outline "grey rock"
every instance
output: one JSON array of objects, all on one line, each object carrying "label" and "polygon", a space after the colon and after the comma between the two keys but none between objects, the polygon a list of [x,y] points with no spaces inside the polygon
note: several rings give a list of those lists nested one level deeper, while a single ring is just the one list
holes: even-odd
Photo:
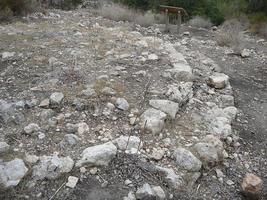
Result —
[{"label": "grey rock", "polygon": [[52,94],[51,93],[50,100],[50,105],[55,106],[59,106],[62,102],[64,98],[64,94],[60,92],[56,92]]},{"label": "grey rock", "polygon": [[0,142],[0,154],[3,153],[7,152],[7,150],[8,152],[10,148],[10,144],[9,146],[6,142]]},{"label": "grey rock", "polygon": [[174,119],[179,109],[179,104],[172,101],[166,100],[151,100],[150,99],[149,104],[156,109],[158,109],[167,114],[172,118]]},{"label": "grey rock", "polygon": [[165,174],[165,178],[164,176],[166,182],[167,182],[170,187],[177,189],[181,188],[184,184],[184,181],[181,175],[177,175],[173,169],[169,168],[162,167],[158,166],[156,166],[156,169],[161,172]]},{"label": "grey rock", "polygon": [[48,108],[50,103],[50,100],[49,99],[45,99],[41,101],[39,105],[39,107],[44,108]]},{"label": "grey rock", "polygon": [[123,200],[136,200],[135,194],[131,191],[128,193],[128,196],[123,198]]},{"label": "grey rock", "polygon": [[216,88],[217,89],[222,89],[226,87],[229,82],[229,77],[226,75],[222,73],[214,73],[213,75],[209,77],[208,84],[209,85],[212,87]]},{"label": "grey rock", "polygon": [[241,52],[241,56],[242,58],[246,58],[250,57],[250,53],[249,49],[243,49]]},{"label": "grey rock", "polygon": [[56,113],[54,113],[56,112],[51,109],[46,109],[42,111],[41,111],[40,115],[40,119],[43,120],[47,120],[52,117],[55,116]]},{"label": "grey rock", "polygon": [[150,108],[143,113],[140,118],[141,122],[141,127],[146,130],[153,133],[153,134],[158,133],[160,133],[164,127],[166,117],[168,116],[163,112],[159,110],[152,108]]},{"label": "grey rock", "polygon": [[122,150],[126,150],[137,149],[142,147],[142,143],[139,137],[135,136],[120,136],[120,137],[112,141],[118,148],[118,149]]},{"label": "grey rock", "polygon": [[2,59],[7,59],[11,58],[15,56],[15,52],[3,52],[2,55]]},{"label": "grey rock", "polygon": [[36,99],[30,99],[32,100],[27,100],[25,103],[25,107],[27,108],[31,108],[35,107],[38,103],[38,100]]},{"label": "grey rock", "polygon": [[24,132],[29,135],[31,135],[38,132],[40,130],[40,126],[39,128],[38,124],[32,123],[30,124],[25,127],[24,128]]},{"label": "grey rock", "polygon": [[222,161],[222,157],[220,155],[220,150],[216,148],[213,144],[201,142],[202,143],[198,143],[193,147],[196,153],[196,154],[202,162],[204,167],[208,168],[211,167],[215,166],[220,162]]},{"label": "grey rock", "polygon": [[28,172],[28,168],[25,165],[23,161],[23,160],[17,158],[9,162],[0,163],[0,185],[3,185],[5,189],[6,188],[12,187],[18,185],[21,180],[26,174]]},{"label": "grey rock", "polygon": [[110,96],[115,95],[118,93],[115,91],[115,90],[109,87],[104,87],[101,91],[102,94],[107,95],[112,95]]},{"label": "grey rock", "polygon": [[51,156],[44,156],[40,157],[40,160],[38,164],[33,167],[33,171],[32,175],[33,179],[37,180],[41,180],[45,178],[50,179],[55,179],[57,178],[64,173],[67,173],[71,171],[74,165],[74,161],[69,157],[58,157],[57,155],[53,155]]},{"label": "grey rock", "polygon": [[77,135],[73,134],[66,134],[64,137],[63,141],[60,142],[60,145],[61,147],[65,147],[67,145],[72,146],[76,145],[79,140],[79,137]]},{"label": "grey rock", "polygon": [[168,89],[167,90],[166,95],[169,99],[174,101],[180,103],[186,102],[187,100],[192,98],[193,96],[193,92],[192,88],[193,84],[192,82],[183,82],[179,84],[176,84],[168,85]]},{"label": "grey rock", "polygon": [[93,166],[107,166],[110,161],[116,156],[117,152],[117,147],[112,143],[110,142],[99,145],[90,147],[89,147],[84,150],[81,155],[81,159],[77,161],[76,166],[79,167],[84,166],[82,165]]},{"label": "grey rock", "polygon": [[38,156],[34,155],[26,154],[25,157],[26,162],[32,164],[34,164],[38,162],[39,158]]},{"label": "grey rock", "polygon": [[157,200],[162,200],[166,199],[166,196],[164,190],[159,186],[153,186],[152,189],[153,190]]},{"label": "grey rock", "polygon": [[92,97],[96,96],[96,94],[95,90],[91,88],[87,88],[86,90],[82,90],[81,95],[90,98],[88,97]]},{"label": "grey rock", "polygon": [[22,100],[17,102],[16,101],[15,106],[16,108],[21,109],[25,108],[25,104],[27,104]]},{"label": "grey rock", "polygon": [[139,199],[143,200],[148,199],[156,199],[155,196],[155,194],[151,187],[148,183],[145,183],[142,187],[138,188],[136,192],[136,198]]},{"label": "grey rock", "polygon": [[129,109],[129,104],[126,99],[122,98],[117,98],[115,106],[119,109],[125,111]]},{"label": "grey rock", "polygon": [[202,165],[201,161],[197,158],[189,151],[183,148],[177,148],[173,153],[173,155],[178,166],[186,170],[195,172],[200,170]]}]

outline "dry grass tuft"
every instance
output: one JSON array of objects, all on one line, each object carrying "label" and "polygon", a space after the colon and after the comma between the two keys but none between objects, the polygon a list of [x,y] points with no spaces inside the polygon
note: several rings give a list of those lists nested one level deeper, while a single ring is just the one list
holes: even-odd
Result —
[{"label": "dry grass tuft", "polygon": [[240,46],[242,37],[241,32],[241,25],[239,21],[234,19],[232,20],[226,20],[220,28],[216,36],[216,40],[218,45],[221,46],[236,47]]},{"label": "dry grass tuft", "polygon": [[206,19],[200,16],[196,16],[190,20],[189,21],[189,25],[191,25],[193,27],[200,28],[204,28],[208,29],[212,27],[212,25],[213,25],[209,19]]},{"label": "dry grass tuft", "polygon": [[129,8],[128,7],[117,4],[110,4],[108,5],[106,4],[99,8],[97,13],[104,17],[115,21],[123,21],[134,22],[142,26],[147,27],[152,25],[155,23],[155,19],[153,14],[149,12],[148,12],[144,14],[142,13]]}]

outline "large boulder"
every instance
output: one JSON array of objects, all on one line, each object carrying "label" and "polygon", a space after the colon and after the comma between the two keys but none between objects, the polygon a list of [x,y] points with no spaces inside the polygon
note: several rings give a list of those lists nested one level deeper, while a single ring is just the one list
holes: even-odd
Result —
[{"label": "large boulder", "polygon": [[167,114],[173,119],[176,117],[176,113],[178,112],[179,108],[179,104],[169,100],[151,100],[150,99],[149,104],[156,109],[158,109],[166,113]]},{"label": "large boulder", "polygon": [[198,171],[200,170],[202,165],[201,161],[197,158],[189,151],[183,148],[177,148],[173,153],[173,158],[174,156],[177,165],[183,169],[187,170],[188,171]]},{"label": "large boulder", "polygon": [[45,178],[50,179],[55,179],[57,178],[64,173],[67,173],[71,171],[74,165],[74,161],[69,157],[59,157],[56,155],[52,155],[54,156],[44,156],[40,157],[39,163],[33,167],[33,171],[32,176],[35,180],[41,180]]},{"label": "large boulder", "polygon": [[86,148],[82,153],[81,155],[81,159],[77,161],[76,166],[79,167],[84,166],[82,165],[91,166],[107,166],[112,159],[116,156],[117,152],[117,148],[112,142],[108,142],[103,144]]},{"label": "large boulder", "polygon": [[166,117],[168,116],[163,112],[159,110],[152,108],[150,108],[143,113],[140,118],[141,120],[141,125],[143,129],[152,133],[160,133],[164,127]]},{"label": "large boulder", "polygon": [[0,185],[1,185],[5,188],[13,187],[14,186],[18,185],[21,180],[26,174],[28,172],[28,168],[25,165],[23,160],[17,158],[13,160],[12,161],[0,163]]}]

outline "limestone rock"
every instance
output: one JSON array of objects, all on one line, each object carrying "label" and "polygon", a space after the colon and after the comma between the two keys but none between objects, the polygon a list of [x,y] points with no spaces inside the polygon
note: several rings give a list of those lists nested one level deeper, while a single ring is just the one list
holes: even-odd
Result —
[{"label": "limestone rock", "polygon": [[166,117],[168,116],[163,112],[159,110],[152,108],[150,108],[143,113],[140,118],[141,120],[141,127],[146,130],[153,133],[153,134],[158,133],[160,133],[164,127]]},{"label": "limestone rock", "polygon": [[129,109],[129,104],[126,99],[122,98],[117,98],[116,103],[117,104],[115,104],[118,109],[125,111]]},{"label": "limestone rock", "polygon": [[69,157],[58,157],[57,155],[54,155],[50,156],[42,156],[37,164],[33,167],[33,171],[32,176],[35,180],[41,180],[45,178],[50,179],[55,179],[57,178],[64,173],[67,173],[71,171],[74,165],[74,161]]},{"label": "limestone rock", "polygon": [[6,188],[12,187],[18,185],[21,180],[26,174],[28,172],[28,168],[25,165],[23,161],[23,160],[17,158],[13,160],[12,161],[0,163],[0,185],[3,185],[5,189]]},{"label": "limestone rock", "polygon": [[162,167],[158,166],[156,166],[156,169],[161,172],[165,174],[165,178],[164,176],[166,182],[167,182],[169,186],[174,188],[177,189],[181,188],[184,184],[184,181],[181,175],[177,175],[173,169],[169,168]]},{"label": "limestone rock", "polygon": [[3,153],[7,152],[10,148],[10,144],[9,146],[6,142],[0,142],[0,154]]},{"label": "limestone rock", "polygon": [[189,171],[193,171],[195,172],[200,170],[202,165],[201,161],[197,158],[189,151],[183,148],[177,148],[173,153],[173,155],[175,159],[178,166],[184,169]]},{"label": "limestone rock", "polygon": [[67,187],[71,188],[75,188],[75,187],[78,182],[79,178],[73,176],[69,176],[68,178],[68,182],[66,184]]},{"label": "limestone rock", "polygon": [[166,198],[166,196],[164,190],[159,186],[153,186],[152,189],[155,195],[157,200],[165,200]]},{"label": "limestone rock", "polygon": [[173,119],[175,119],[176,113],[178,112],[179,108],[179,104],[172,101],[166,100],[151,100],[150,99],[149,104],[156,109],[158,109],[167,114]]},{"label": "limestone rock", "polygon": [[145,183],[142,187],[137,189],[136,194],[136,198],[139,199],[152,199],[154,197],[155,199],[155,194],[151,187],[148,183]]},{"label": "limestone rock", "polygon": [[209,77],[208,84],[209,85],[212,87],[216,88],[217,89],[222,89],[226,87],[229,81],[229,77],[226,75],[222,73],[214,73],[213,75]]},{"label": "limestone rock", "polygon": [[120,136],[120,137],[114,140],[113,139],[113,143],[119,148],[117,149],[124,150],[129,150],[134,149],[138,150],[137,149],[142,147],[142,143],[139,137],[135,136]]},{"label": "limestone rock", "polygon": [[64,98],[64,94],[60,92],[56,92],[52,94],[51,93],[50,100],[50,104],[53,106],[59,106],[62,102]]},{"label": "limestone rock", "polygon": [[32,134],[37,132],[41,129],[40,128],[37,124],[33,123],[30,124],[25,127],[24,128],[24,132],[27,134],[32,135]]},{"label": "limestone rock", "polygon": [[117,147],[112,143],[110,142],[99,145],[90,147],[89,147],[84,150],[81,155],[81,158],[76,164],[77,167],[80,167],[84,165],[91,166],[107,166],[110,161],[114,158],[117,153]]}]

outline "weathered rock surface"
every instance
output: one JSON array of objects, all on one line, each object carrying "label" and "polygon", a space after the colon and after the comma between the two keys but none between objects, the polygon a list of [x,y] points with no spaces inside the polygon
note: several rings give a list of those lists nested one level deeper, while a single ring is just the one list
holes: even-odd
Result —
[{"label": "weathered rock surface", "polygon": [[208,84],[212,87],[216,88],[217,89],[222,89],[226,87],[229,81],[229,77],[226,75],[222,73],[214,73],[213,75],[209,77]]},{"label": "weathered rock surface", "polygon": [[255,175],[250,173],[249,173],[247,174],[246,174],[241,185],[244,193],[249,199],[259,199],[261,194],[261,192],[263,188],[263,183],[262,179]]},{"label": "weathered rock surface", "polygon": [[100,145],[89,147],[83,151],[81,155],[81,159],[77,161],[76,166],[79,167],[84,166],[82,165],[91,166],[107,166],[110,161],[114,158],[117,153],[117,148],[112,142],[108,142]]},{"label": "weathered rock surface", "polygon": [[183,180],[182,176],[176,174],[174,170],[170,168],[160,167],[161,166],[156,166],[156,169],[161,172],[165,174],[165,180],[169,185],[169,186],[177,189],[181,188],[184,184],[184,180]]},{"label": "weathered rock surface", "polygon": [[197,158],[189,151],[183,148],[177,148],[173,153],[173,155],[176,161],[177,165],[183,169],[190,171],[198,171],[200,170],[202,165],[201,161]]},{"label": "weathered rock surface", "polygon": [[152,108],[150,108],[143,113],[140,118],[141,120],[141,124],[142,128],[148,131],[154,133],[152,134],[161,132],[164,127],[166,117],[168,116],[163,112],[159,110]]},{"label": "weathered rock surface", "polygon": [[150,99],[149,104],[156,109],[158,109],[167,114],[172,118],[174,119],[179,109],[179,104],[172,101],[166,100],[151,100]]},{"label": "weathered rock surface", "polygon": [[136,198],[141,200],[144,199],[153,199],[153,196],[155,199],[155,195],[154,192],[151,187],[148,183],[145,183],[142,187],[137,189],[136,194]]},{"label": "weathered rock surface", "polygon": [[125,111],[129,109],[129,105],[126,99],[122,98],[117,98],[116,103],[117,104],[115,104],[118,109]]},{"label": "weathered rock surface", "polygon": [[21,180],[26,174],[28,172],[28,168],[25,165],[23,161],[23,160],[17,158],[13,160],[8,162],[0,162],[0,185],[3,185],[5,189],[6,188],[13,187],[13,186],[17,186]]},{"label": "weathered rock surface", "polygon": [[3,153],[7,152],[10,148],[10,144],[9,146],[6,142],[0,142],[0,154]]},{"label": "weathered rock surface", "polygon": [[60,106],[60,105],[62,102],[64,98],[64,94],[60,92],[56,92],[52,94],[51,93],[50,100],[50,104],[53,108],[54,107]]},{"label": "weathered rock surface", "polygon": [[114,140],[113,139],[113,143],[119,148],[117,149],[124,150],[133,150],[131,149],[137,150],[138,148],[142,148],[142,143],[139,137],[135,136],[120,136],[120,137]]},{"label": "weathered rock surface", "polygon": [[51,156],[42,156],[37,164],[33,167],[33,171],[32,175],[33,179],[37,180],[41,180],[45,178],[50,179],[55,179],[57,178],[64,173],[67,173],[71,171],[74,165],[74,161],[69,157],[58,157],[57,155],[53,155]]},{"label": "weathered rock surface", "polygon": [[194,149],[196,153],[196,155],[202,162],[204,167],[210,167],[214,166],[220,162],[222,161],[222,154],[221,149],[217,149],[214,145],[209,143],[205,143],[201,142],[202,143],[196,143],[198,144],[194,145]]}]

